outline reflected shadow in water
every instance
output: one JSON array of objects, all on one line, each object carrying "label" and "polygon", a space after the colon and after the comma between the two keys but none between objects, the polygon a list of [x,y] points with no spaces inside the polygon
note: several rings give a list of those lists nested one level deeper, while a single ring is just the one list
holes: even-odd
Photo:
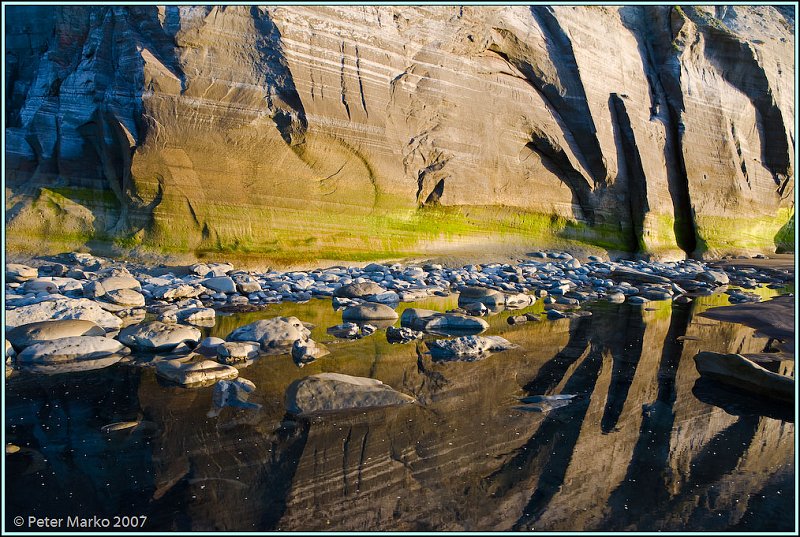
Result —
[{"label": "reflected shadow in water", "polygon": [[[389,345],[382,331],[358,340],[336,340],[325,329],[342,321],[327,301],[274,305],[266,311],[221,317],[205,334],[223,337],[242,324],[278,315],[292,315],[315,325],[311,337],[327,346],[332,354],[299,369],[288,354],[261,357],[239,374],[257,385],[249,398],[259,409],[224,407],[217,416],[209,416],[212,388],[187,389],[160,384],[152,369],[120,363],[101,370],[49,376],[20,373],[7,381],[6,426],[8,441],[24,448],[7,456],[7,516],[139,513],[150,516],[148,530],[432,531],[543,530],[661,530],[792,529],[793,513],[780,511],[786,497],[794,501],[794,413],[700,380],[691,357],[701,349],[719,352],[762,352],[766,343],[749,328],[695,316],[703,299],[681,306],[654,302],[653,311],[624,305],[591,304],[592,316],[508,325],[509,310],[486,318],[490,325],[485,335],[500,335],[520,347],[473,362],[435,362],[427,352],[426,342],[442,336],[426,335],[425,340],[403,345]],[[299,419],[285,414],[284,395],[291,382],[325,370],[376,379],[416,398],[419,404]],[[526,413],[521,398],[562,394],[577,396],[565,406]],[[101,426],[129,419],[155,423],[144,435],[134,429],[106,435]],[[407,306],[444,310],[454,307],[456,298],[450,297]],[[541,312],[540,304],[520,312]]]}]

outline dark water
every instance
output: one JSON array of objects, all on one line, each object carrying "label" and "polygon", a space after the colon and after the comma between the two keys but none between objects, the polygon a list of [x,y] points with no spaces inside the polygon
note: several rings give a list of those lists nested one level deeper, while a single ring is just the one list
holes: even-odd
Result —
[{"label": "dark water", "polygon": [[[491,317],[489,334],[500,334],[521,347],[470,363],[432,361],[423,344],[389,345],[382,331],[359,341],[335,341],[324,330],[342,320],[327,301],[276,305],[264,312],[221,317],[207,334],[223,337],[236,327],[266,316],[291,315],[316,325],[311,337],[328,345],[332,354],[300,370],[288,355],[264,357],[239,372],[258,386],[250,400],[262,404],[261,410],[224,409],[218,417],[209,417],[212,388],[184,389],[159,382],[152,369],[119,364],[100,370],[51,376],[17,373],[6,382],[6,436],[23,450],[6,456],[6,526],[12,530],[14,516],[64,517],[83,516],[146,515],[145,530],[582,530],[676,530],[791,531],[794,527],[794,411],[747,398],[699,380],[692,357],[700,350],[760,353],[767,343],[749,328],[696,316],[703,308],[728,303],[725,295],[702,298],[687,306],[651,302],[651,310],[626,305],[594,304],[591,317],[509,326],[507,311]],[[323,370],[376,378],[417,398],[420,404],[300,420],[284,414],[283,395],[291,381]],[[571,404],[543,413],[520,401],[524,396],[574,394]],[[99,429],[108,423],[142,419],[148,426],[105,434]],[[412,304],[441,311],[456,305],[455,297]],[[793,361],[771,366],[792,373]]]}]

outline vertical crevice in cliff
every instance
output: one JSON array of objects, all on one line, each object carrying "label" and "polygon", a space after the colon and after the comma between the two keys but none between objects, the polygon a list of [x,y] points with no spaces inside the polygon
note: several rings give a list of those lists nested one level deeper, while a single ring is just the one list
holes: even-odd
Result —
[{"label": "vertical crevice in cliff", "polygon": [[261,38],[256,41],[256,48],[261,57],[261,65],[267,72],[267,107],[273,115],[272,119],[285,142],[296,152],[305,141],[305,136],[308,126],[306,115],[301,99],[297,91],[292,74],[287,62],[281,41],[282,37],[280,31],[272,20],[268,9],[251,6],[250,13],[253,19],[255,28]]},{"label": "vertical crevice in cliff", "polygon": [[741,147],[741,143],[736,131],[735,125],[733,121],[734,120],[730,120],[730,129],[731,135],[736,153],[738,158],[739,165],[742,172],[744,178],[749,188],[752,189],[749,175],[743,155]]},{"label": "vertical crevice in cliff", "polygon": [[629,251],[633,252],[646,250],[646,246],[644,242],[644,222],[646,213],[650,211],[647,196],[647,181],[633,130],[623,99],[617,93],[612,93],[609,99],[609,107],[611,114],[612,126],[619,140],[622,151],[618,159],[624,169],[628,186],[627,192],[628,210],[632,228],[632,235],[629,240]]},{"label": "vertical crevice in cliff", "polygon": [[550,6],[533,6],[529,9],[544,35],[546,48],[558,79],[554,81],[539,80],[539,86],[557,108],[575,136],[575,140],[582,152],[595,183],[607,185],[607,168],[597,136],[596,129],[575,56],[570,38],[560,24]]},{"label": "vertical crevice in cliff", "polygon": [[363,81],[361,72],[360,59],[359,49],[357,45],[355,47],[355,61],[356,73],[359,86],[359,90],[362,107],[367,118],[369,115],[367,108],[364,91],[363,85]]},{"label": "vertical crevice in cliff", "polygon": [[690,256],[698,247],[696,229],[691,202],[688,177],[683,151],[682,136],[684,128],[682,118],[684,108],[681,82],[679,53],[674,42],[673,27],[682,24],[679,13],[668,7],[646,10],[640,6],[628,6],[620,10],[621,21],[637,41],[644,69],[654,88],[658,105],[657,119],[663,124],[665,133],[664,158],[666,165],[668,191],[672,200],[674,222],[673,229],[678,247]]},{"label": "vertical crevice in cliff", "polygon": [[345,44],[343,40],[340,45],[340,98],[341,102],[345,109],[348,119],[351,119],[350,107],[347,98],[345,67],[346,54],[345,53]]}]

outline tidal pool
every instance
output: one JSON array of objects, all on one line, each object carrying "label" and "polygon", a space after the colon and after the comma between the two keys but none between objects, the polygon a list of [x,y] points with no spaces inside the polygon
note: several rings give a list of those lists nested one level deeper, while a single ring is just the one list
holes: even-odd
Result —
[{"label": "tidal pool", "polygon": [[[343,321],[328,301],[276,304],[261,312],[222,316],[203,334],[223,337],[242,324],[279,315],[292,315],[315,325],[312,338],[327,345],[331,354],[300,369],[288,355],[262,357],[239,372],[258,387],[249,399],[261,409],[224,408],[218,416],[210,417],[212,387],[185,389],[158,381],[152,368],[120,363],[98,370],[46,376],[20,371],[6,381],[6,440],[22,448],[6,457],[6,525],[15,517],[146,515],[145,531],[174,530],[414,531],[549,530],[791,531],[794,527],[794,410],[751,400],[699,379],[692,357],[700,350],[747,353],[763,351],[767,342],[748,327],[698,317],[703,308],[727,303],[726,295],[714,295],[683,305],[652,301],[647,307],[601,303],[586,305],[592,316],[509,326],[507,316],[543,310],[541,305],[489,317],[487,335],[499,335],[520,346],[474,362],[435,362],[423,342],[389,345],[382,330],[360,340],[335,340],[325,329]],[[418,404],[299,419],[284,412],[284,392],[295,379],[325,371],[378,379],[417,399]],[[457,306],[456,296],[400,305],[442,310]],[[548,410],[534,395],[574,395]],[[100,429],[110,423],[141,420],[143,425],[106,432]],[[771,368],[793,375],[793,361],[770,364]]]}]

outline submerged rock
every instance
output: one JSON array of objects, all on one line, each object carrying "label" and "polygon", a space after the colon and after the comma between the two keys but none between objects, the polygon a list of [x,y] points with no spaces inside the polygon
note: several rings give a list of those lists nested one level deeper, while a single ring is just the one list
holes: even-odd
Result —
[{"label": "submerged rock", "polygon": [[432,356],[437,359],[465,359],[469,361],[481,359],[487,354],[491,352],[497,352],[519,347],[499,336],[464,336],[458,338],[447,340],[437,340],[428,344]]},{"label": "submerged rock", "polygon": [[286,410],[293,414],[307,414],[354,409],[362,409],[406,404],[415,402],[414,398],[396,391],[389,386],[376,379],[351,376],[337,373],[322,373],[298,380],[292,383],[286,391]]},{"label": "submerged rock", "polygon": [[233,380],[221,380],[215,383],[212,395],[212,400],[214,408],[208,415],[211,417],[218,415],[220,410],[225,407],[234,407],[252,409],[256,409],[261,408],[261,405],[247,401],[256,388],[255,384],[249,380],[241,378]]},{"label": "submerged rock", "polygon": [[338,338],[347,339],[357,339],[361,337],[359,326],[355,323],[348,322],[327,328],[326,332]]},{"label": "submerged rock", "polygon": [[324,345],[316,343],[313,339],[302,339],[294,342],[291,351],[292,356],[296,364],[301,367],[318,359],[331,353]]},{"label": "submerged rock", "polygon": [[400,328],[390,327],[386,331],[386,335],[388,343],[399,343],[403,344],[423,338],[423,332],[404,327]]}]

